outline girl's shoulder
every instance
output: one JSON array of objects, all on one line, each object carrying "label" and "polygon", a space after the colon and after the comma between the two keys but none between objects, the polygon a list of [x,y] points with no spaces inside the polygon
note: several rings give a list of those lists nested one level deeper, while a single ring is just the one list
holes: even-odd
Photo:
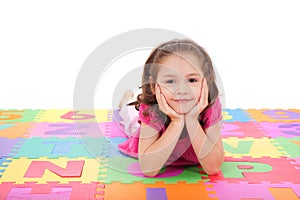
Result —
[{"label": "girl's shoulder", "polygon": [[205,129],[214,125],[221,120],[222,120],[222,105],[221,105],[219,97],[215,100],[215,101],[213,105],[212,105],[208,108],[207,108],[205,112],[199,116],[199,120],[204,123],[203,126]]},{"label": "girl's shoulder", "polygon": [[153,109],[151,109],[151,105],[146,104],[142,103],[140,103],[139,108],[139,122],[142,123],[143,123],[151,127],[160,132],[163,130],[164,130],[164,125],[162,121],[159,117],[157,113],[153,112]]}]

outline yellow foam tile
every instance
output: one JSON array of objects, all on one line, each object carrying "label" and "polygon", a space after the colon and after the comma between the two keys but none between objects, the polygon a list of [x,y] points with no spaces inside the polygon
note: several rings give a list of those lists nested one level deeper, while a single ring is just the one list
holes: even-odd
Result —
[{"label": "yellow foam tile", "polygon": [[239,158],[246,156],[250,156],[254,158],[268,157],[277,158],[284,156],[286,156],[286,152],[281,150],[275,145],[274,144],[273,140],[265,137],[263,138],[249,138],[251,137],[241,138],[231,137],[229,138],[224,138],[223,141],[226,156],[232,157]]},{"label": "yellow foam tile", "polygon": [[48,109],[50,110],[44,110],[44,112],[40,115],[38,119],[34,120],[37,122],[62,122],[66,123],[81,122],[105,122],[110,121],[112,120],[111,113],[112,111],[107,109],[99,110],[78,110],[74,111],[70,109],[57,110],[53,109]]},{"label": "yellow foam tile", "polygon": [[[36,159],[31,159],[23,157],[17,159],[13,159],[5,169],[0,180],[0,183],[5,182],[14,182],[17,184],[22,184],[26,182],[30,182],[45,183],[52,181],[63,183],[68,183],[71,181],[78,181],[84,183],[88,183],[98,181],[98,170],[101,165],[99,161],[95,159],[81,158],[77,158],[73,159],[69,158],[61,157],[57,159],[42,158]],[[80,177],[62,177],[51,171],[46,168],[42,177],[24,177],[27,171],[33,161],[48,161],[57,166],[65,170],[68,161],[84,161],[84,166],[83,164],[82,172]]]}]

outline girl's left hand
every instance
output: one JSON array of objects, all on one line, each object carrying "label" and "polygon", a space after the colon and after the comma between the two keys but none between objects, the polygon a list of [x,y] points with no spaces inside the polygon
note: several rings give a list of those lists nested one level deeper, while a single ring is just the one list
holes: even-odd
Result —
[{"label": "girl's left hand", "polygon": [[168,105],[164,96],[161,92],[160,86],[157,84],[155,84],[156,98],[158,103],[159,109],[169,117],[170,117],[171,121],[176,121],[183,122],[184,120],[184,116],[178,113],[172,108]]},{"label": "girl's left hand", "polygon": [[203,110],[208,106],[208,89],[207,82],[205,78],[203,78],[202,81],[202,85],[200,97],[198,102],[185,116],[186,119],[198,119],[198,117]]}]

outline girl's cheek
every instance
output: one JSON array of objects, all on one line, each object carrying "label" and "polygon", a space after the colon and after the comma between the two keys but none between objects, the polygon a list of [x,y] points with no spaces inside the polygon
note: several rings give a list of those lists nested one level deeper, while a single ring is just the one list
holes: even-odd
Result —
[{"label": "girl's cheek", "polygon": [[174,96],[174,91],[176,91],[172,88],[170,87],[164,87],[164,90],[163,88],[162,93],[166,96],[171,97],[169,96]]}]

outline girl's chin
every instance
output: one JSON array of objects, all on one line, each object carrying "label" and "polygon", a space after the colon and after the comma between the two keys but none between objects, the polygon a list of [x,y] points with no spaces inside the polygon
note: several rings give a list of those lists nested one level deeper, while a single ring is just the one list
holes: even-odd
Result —
[{"label": "girl's chin", "polygon": [[170,105],[173,110],[179,114],[186,114],[190,112],[196,104],[193,102],[188,102],[190,103],[185,103],[181,104],[177,103],[172,105]]},{"label": "girl's chin", "polygon": [[188,113],[192,110],[192,106],[191,108],[185,107],[180,108],[174,109],[176,113],[177,111],[178,114],[182,114],[183,115]]}]

